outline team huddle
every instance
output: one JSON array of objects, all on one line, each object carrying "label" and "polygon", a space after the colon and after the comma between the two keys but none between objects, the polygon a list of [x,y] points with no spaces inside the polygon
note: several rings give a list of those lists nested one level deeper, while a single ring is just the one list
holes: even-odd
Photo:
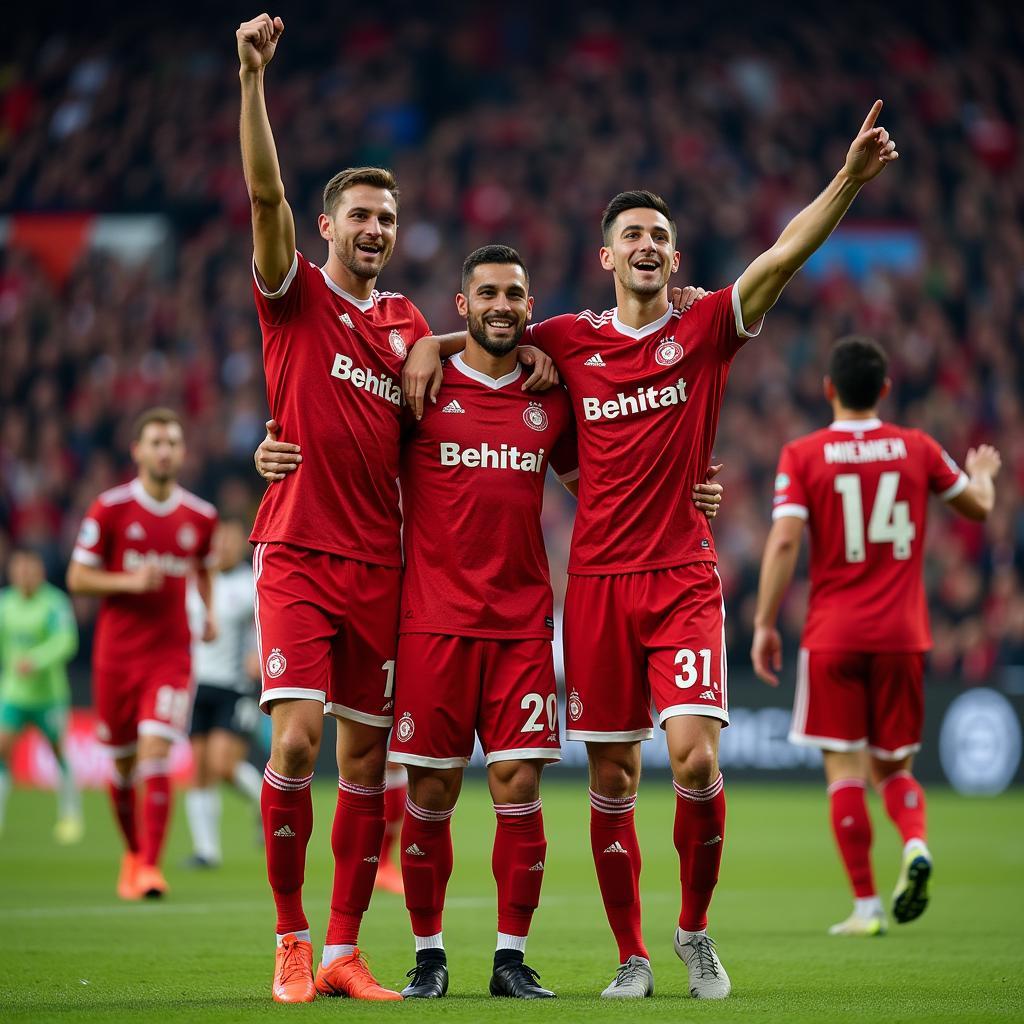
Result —
[{"label": "team huddle", "polygon": [[[529,269],[514,248],[489,244],[466,256],[455,304],[467,330],[437,337],[408,297],[375,288],[398,239],[399,185],[385,168],[347,168],[328,182],[318,226],[328,252],[322,267],[299,252],[264,98],[264,76],[285,28],[266,14],[239,27],[242,161],[253,213],[253,291],[260,324],[271,421],[255,462],[268,483],[251,535],[262,709],[271,719],[271,743],[260,798],[268,874],[277,912],[273,999],[292,1003],[339,995],[371,1000],[444,997],[449,983],[442,919],[453,860],[451,821],[476,740],[482,746],[496,821],[492,864],[497,890],[497,932],[490,991],[495,997],[553,998],[525,957],[531,920],[540,905],[547,849],[540,776],[560,755],[559,704],[551,649],[555,618],[540,516],[548,466],[577,500],[564,611],[565,738],[588,746],[590,838],[600,893],[618,949],[618,966],[601,994],[608,999],[651,997],[656,987],[640,916],[641,851],[634,822],[643,742],[664,729],[673,779],[681,900],[672,940],[694,998],[726,999],[732,985],[707,926],[726,837],[726,796],[717,750],[729,716],[724,599],[711,524],[722,498],[711,456],[730,369],[790,280],[839,223],[861,188],[899,157],[874,103],[835,178],[729,286],[713,292],[669,290],[680,260],[670,207],[651,191],[622,191],[602,216],[599,258],[614,285],[615,307],[534,321]],[[927,500],[933,492],[966,517],[982,519],[992,510],[999,454],[985,445],[968,453],[964,471],[927,435],[882,422],[876,408],[888,389],[886,354],[872,340],[853,337],[834,345],[823,390],[835,413],[831,427],[787,444],[779,462],[772,527],[762,566],[752,658],[758,676],[777,686],[782,647],[775,624],[806,526],[811,532],[810,603],[798,666],[791,740],[823,749],[833,828],[855,897],[851,917],[830,929],[834,935],[880,935],[888,923],[871,868],[866,786],[876,785],[905,845],[891,913],[902,924],[924,912],[931,873],[923,792],[911,772],[922,731],[924,655],[930,644],[921,570]],[[118,887],[125,898],[164,893],[160,862],[170,803],[168,752],[186,728],[192,699],[185,583],[195,576],[205,639],[217,636],[211,550],[216,511],[175,484],[184,453],[180,421],[160,409],[138,422],[133,449],[139,479],[101,495],[83,522],[68,579],[70,590],[103,596],[93,665],[97,715],[116,768],[109,793],[127,846]],[[399,857],[416,958],[402,992],[380,985],[357,946],[385,835],[385,775],[389,761],[409,772]],[[337,722],[338,799],[331,835],[335,869],[327,933],[317,967],[301,894],[313,815],[310,787],[327,715]],[[136,781],[142,781],[141,820],[136,821]]]}]

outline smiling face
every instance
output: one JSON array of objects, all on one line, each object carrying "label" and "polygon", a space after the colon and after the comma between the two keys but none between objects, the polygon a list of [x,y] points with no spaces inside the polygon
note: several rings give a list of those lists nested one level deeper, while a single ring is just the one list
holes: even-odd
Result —
[{"label": "smiling face", "polygon": [[364,279],[376,278],[390,259],[395,243],[397,231],[397,206],[394,195],[387,189],[365,184],[356,184],[342,192],[332,214],[321,214],[319,218],[320,233],[331,245],[336,258],[355,276]]},{"label": "smiling face", "polygon": [[671,274],[679,268],[680,253],[675,248],[671,223],[661,212],[648,208],[633,208],[622,211],[609,227],[605,243],[600,252],[602,267],[613,272],[623,288],[640,296],[655,295],[665,288]]},{"label": "smiling face", "polygon": [[467,321],[467,328],[472,339],[493,356],[506,356],[518,346],[532,313],[533,300],[528,293],[528,280],[523,267],[516,263],[484,263],[474,267],[465,284],[465,291],[456,296],[457,310]]}]

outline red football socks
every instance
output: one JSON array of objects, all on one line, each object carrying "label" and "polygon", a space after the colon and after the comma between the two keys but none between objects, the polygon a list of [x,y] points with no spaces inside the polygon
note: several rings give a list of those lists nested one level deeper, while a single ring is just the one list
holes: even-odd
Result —
[{"label": "red football socks", "polygon": [[276,933],[280,935],[308,930],[308,922],[303,911],[301,893],[304,877],[306,849],[312,830],[313,816],[310,786],[313,774],[300,778],[288,778],[277,773],[267,764],[260,800],[267,861],[268,877],[274,896],[277,912]]},{"label": "red football socks", "polygon": [[155,758],[138,762],[137,774],[142,783],[141,835],[139,839],[139,850],[143,865],[158,866],[166,837],[171,809],[171,788],[167,758]]},{"label": "red football socks", "polygon": [[360,923],[371,899],[385,827],[384,808],[385,785],[366,787],[339,778],[338,800],[332,831],[332,844],[335,866],[330,915],[325,945],[357,944]]},{"label": "red football socks", "polygon": [[899,831],[904,843],[917,839],[927,842],[926,809],[925,795],[921,786],[909,771],[900,771],[891,775],[878,786],[888,815]]},{"label": "red football socks", "polygon": [[604,797],[590,790],[591,814],[591,844],[601,894],[608,920],[618,946],[620,963],[625,963],[630,956],[637,955],[650,959],[642,937],[639,885],[642,860],[634,822],[636,795],[623,798]]},{"label": "red football socks", "polygon": [[115,772],[114,777],[108,784],[108,794],[113,807],[116,819],[128,850],[133,853],[139,853],[139,845],[137,829],[136,796],[134,780],[132,776],[124,778]]},{"label": "red football socks", "polygon": [[414,935],[423,938],[439,934],[442,930],[442,919],[446,890],[453,868],[453,852],[451,834],[451,818],[455,809],[435,811],[423,809],[407,798],[404,819],[401,831],[401,863],[406,903]]},{"label": "red football socks", "polygon": [[408,790],[405,772],[394,772],[390,767],[387,772],[384,807],[385,823],[385,831],[380,854],[381,863],[391,860],[394,844],[401,832]]},{"label": "red football socks", "polygon": [[868,898],[876,895],[876,891],[870,857],[872,838],[872,828],[866,804],[866,784],[862,779],[840,779],[827,787],[830,800],[832,830],[856,898]]},{"label": "red football socks", "polygon": [[726,812],[723,777],[720,773],[715,782],[701,790],[687,789],[673,782],[677,798],[673,837],[680,862],[681,906],[679,925],[683,930],[692,932],[707,929],[707,913],[718,879],[724,841]]},{"label": "red football socks", "polygon": [[547,844],[544,832],[541,799],[529,803],[494,805],[497,822],[492,855],[492,869],[497,888],[498,916],[497,928],[500,933],[522,937],[528,936],[533,915],[539,903],[544,873]]}]

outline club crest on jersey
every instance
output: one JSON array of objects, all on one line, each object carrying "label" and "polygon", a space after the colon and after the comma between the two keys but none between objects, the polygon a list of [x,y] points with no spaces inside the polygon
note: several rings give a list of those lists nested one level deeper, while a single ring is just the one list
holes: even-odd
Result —
[{"label": "club crest on jersey", "polygon": [[198,541],[198,535],[194,525],[187,523],[180,527],[177,533],[177,543],[183,550],[188,551],[192,550],[196,545]]},{"label": "club crest on jersey", "polygon": [[400,741],[406,742],[412,738],[415,732],[415,725],[412,716],[410,712],[405,712],[400,718],[395,727],[396,735]]},{"label": "club crest on jersey", "polygon": [[266,673],[269,678],[277,678],[284,674],[287,666],[287,661],[279,648],[273,648],[266,661]]},{"label": "club crest on jersey", "polygon": [[682,358],[683,354],[683,347],[673,339],[668,339],[660,344],[657,348],[655,354],[655,358],[657,363],[663,366],[669,366],[674,364]]},{"label": "club crest on jersey", "polygon": [[399,330],[395,329],[390,332],[389,339],[389,343],[394,353],[400,358],[404,359],[407,354],[407,346]]},{"label": "club crest on jersey", "polygon": [[789,486],[790,478],[787,473],[780,473],[776,476],[775,483],[775,491],[784,491]]},{"label": "club crest on jersey", "polygon": [[541,432],[547,429],[549,422],[547,414],[540,403],[531,402],[523,414],[523,419],[526,426],[536,431]]},{"label": "club crest on jersey", "polygon": [[577,691],[573,688],[569,695],[567,702],[567,710],[569,718],[574,722],[579,721],[583,713],[583,703]]},{"label": "club crest on jersey", "polygon": [[77,543],[84,548],[92,548],[99,542],[101,532],[99,524],[95,519],[87,517],[82,521],[77,539]]}]

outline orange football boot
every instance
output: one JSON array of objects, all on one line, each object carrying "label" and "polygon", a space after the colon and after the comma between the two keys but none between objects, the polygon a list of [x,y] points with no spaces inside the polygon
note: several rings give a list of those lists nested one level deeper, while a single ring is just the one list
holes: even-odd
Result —
[{"label": "orange football boot", "polygon": [[117,895],[124,900],[138,900],[141,895],[138,890],[136,881],[139,868],[139,855],[127,850],[122,857],[117,884]]},{"label": "orange football boot", "polygon": [[317,993],[313,982],[312,961],[313,953],[311,943],[297,939],[294,933],[284,935],[276,951],[275,970],[272,991],[274,1001],[281,1003],[313,1002]]},{"label": "orange football boot", "polygon": [[399,992],[386,989],[379,985],[371,973],[363,956],[357,948],[350,956],[336,958],[326,968],[321,965],[317,970],[315,982],[316,990],[325,996],[339,996],[374,1001],[400,1001],[404,999]]},{"label": "orange football boot", "polygon": [[162,898],[167,892],[169,887],[159,867],[150,865],[138,864],[135,882],[138,897],[153,898]]},{"label": "orange football boot", "polygon": [[382,860],[379,864],[374,883],[374,888],[400,895],[404,895],[404,884],[400,869],[390,860]]}]

